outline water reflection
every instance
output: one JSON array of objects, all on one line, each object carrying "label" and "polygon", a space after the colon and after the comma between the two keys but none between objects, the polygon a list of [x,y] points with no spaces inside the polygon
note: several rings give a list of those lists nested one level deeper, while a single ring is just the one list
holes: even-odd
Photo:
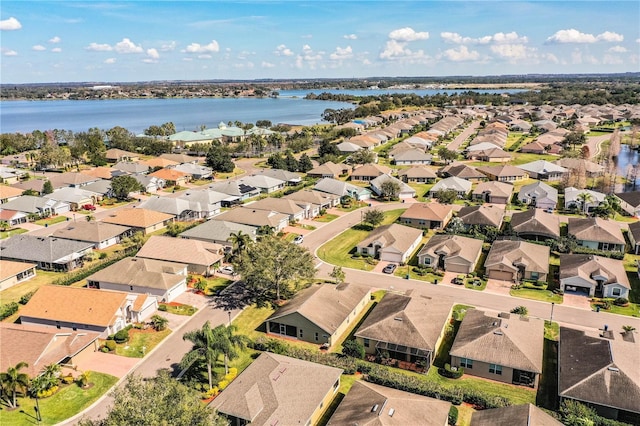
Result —
[{"label": "water reflection", "polygon": [[635,190],[640,188],[640,151],[631,149],[630,145],[623,144],[619,155],[615,160],[618,174],[623,177],[628,178],[632,180],[634,175],[633,168],[636,168],[635,179],[635,188],[632,181],[625,185],[625,190]]}]

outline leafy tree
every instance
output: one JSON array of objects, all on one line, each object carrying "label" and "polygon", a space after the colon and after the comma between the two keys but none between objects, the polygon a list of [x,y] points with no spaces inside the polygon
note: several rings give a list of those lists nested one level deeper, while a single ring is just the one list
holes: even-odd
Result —
[{"label": "leafy tree", "polygon": [[577,195],[578,202],[579,201],[580,201],[583,212],[586,215],[588,208],[588,204],[594,200],[593,196],[589,193],[588,192],[584,192]]},{"label": "leafy tree", "polygon": [[318,153],[319,157],[324,157],[328,155],[332,155],[339,156],[340,152],[336,144],[332,143],[331,142],[327,140],[323,140],[321,144],[318,149]]},{"label": "leafy tree", "polygon": [[269,128],[272,126],[272,122],[269,120],[259,120],[255,122],[257,127],[265,128]]},{"label": "leafy tree", "polygon": [[458,217],[453,217],[450,221],[446,228],[447,233],[454,234],[460,234],[465,233],[465,225],[462,219]]},{"label": "leafy tree", "polygon": [[451,204],[455,202],[458,198],[458,192],[453,189],[442,189],[435,192],[434,197],[439,203],[444,204]]},{"label": "leafy tree", "polygon": [[351,109],[336,109],[338,110],[330,109],[325,109],[321,116],[323,120],[332,123],[338,124],[342,124],[346,123],[355,117],[354,111]]},{"label": "leafy tree", "polygon": [[232,160],[230,155],[227,151],[222,145],[216,144],[212,144],[206,157],[206,165],[212,168],[215,172],[230,173],[234,171],[235,165]]},{"label": "leafy tree", "polygon": [[29,376],[25,373],[20,373],[21,369],[28,367],[27,362],[20,362],[13,366],[8,368],[6,372],[0,373],[0,383],[2,390],[2,395],[6,403],[12,408],[17,408],[17,393],[20,392],[24,394],[27,390],[29,385]]},{"label": "leafy tree", "polygon": [[563,424],[569,426],[581,426],[596,425],[595,421],[598,416],[593,408],[579,402],[567,399],[563,399],[562,403],[559,411],[561,415]]},{"label": "leafy tree", "polygon": [[0,221],[0,230],[5,231],[10,227],[9,223],[5,220],[1,220],[3,221]]},{"label": "leafy tree", "polygon": [[286,169],[290,172],[295,172],[298,170],[299,166],[298,160],[294,157],[292,152],[289,150],[287,150],[285,160],[286,165]]},{"label": "leafy tree", "polygon": [[334,266],[332,272],[330,273],[330,277],[334,278],[336,284],[341,284],[345,279],[345,274],[341,266]]},{"label": "leafy tree", "polygon": [[110,148],[114,148],[121,149],[127,151],[133,151],[135,147],[132,140],[134,136],[131,132],[124,128],[119,126],[117,126],[106,131],[106,135],[109,141]]},{"label": "leafy tree", "polygon": [[230,360],[236,359],[239,355],[238,350],[245,349],[248,339],[243,335],[236,334],[237,327],[233,325],[220,325],[213,330],[216,338],[214,342],[214,347],[222,353],[224,357],[225,374],[229,374],[229,369],[228,364]]},{"label": "leafy tree", "polygon": [[388,179],[380,184],[381,195],[389,200],[397,197],[401,189],[400,185],[396,180]]},{"label": "leafy tree", "polygon": [[457,158],[457,152],[455,151],[450,150],[443,146],[438,149],[438,155],[440,159],[445,161],[447,164]]},{"label": "leafy tree", "polygon": [[193,330],[188,332],[183,335],[183,340],[190,341],[193,345],[192,349],[184,355],[180,363],[181,368],[189,368],[194,362],[202,360],[207,364],[208,381],[210,390],[213,386],[213,375],[212,370],[215,365],[218,358],[221,353],[220,349],[216,344],[216,335],[210,325],[209,320],[199,329]]},{"label": "leafy tree", "polygon": [[313,169],[313,164],[311,160],[307,154],[303,153],[300,158],[298,165],[298,170],[303,173],[307,173],[309,170]]},{"label": "leafy tree", "polygon": [[356,164],[364,164],[373,163],[375,160],[375,153],[367,149],[361,149],[351,155],[351,161]]},{"label": "leafy tree", "polygon": [[275,152],[277,153],[271,154],[267,160],[267,165],[274,169],[286,170],[287,168],[287,164],[285,160],[280,152]]},{"label": "leafy tree", "polygon": [[287,295],[297,290],[301,282],[313,278],[315,274],[313,257],[306,248],[288,241],[272,236],[265,236],[256,243],[249,246],[237,265],[237,269],[252,292],[256,302],[261,305],[280,300],[282,291]]},{"label": "leafy tree", "polygon": [[359,359],[363,359],[365,356],[365,350],[364,346],[354,339],[344,341],[342,351],[343,355]]},{"label": "leafy tree", "polygon": [[52,183],[48,180],[46,180],[43,185],[42,194],[45,195],[53,193],[54,190],[53,187]]},{"label": "leafy tree", "polygon": [[159,315],[156,314],[151,317],[151,323],[153,327],[156,331],[162,331],[166,329],[169,321],[168,319]]},{"label": "leafy tree", "polygon": [[130,376],[124,386],[118,387],[112,393],[114,400],[110,410],[105,419],[95,420],[82,420],[79,424],[83,426],[114,426],[138,424],[143,425],[164,425],[168,426],[191,425],[216,426],[227,425],[226,421],[205,405],[201,403],[197,393],[171,377],[167,371],[161,369],[156,377],[148,381],[137,375]]},{"label": "leafy tree", "polygon": [[374,209],[370,209],[364,212],[363,221],[370,224],[375,228],[383,222],[385,217],[383,212],[379,209],[375,208]]},{"label": "leafy tree", "polygon": [[129,193],[134,192],[142,191],[144,188],[133,176],[125,175],[113,177],[111,183],[111,189],[114,195],[114,197],[120,200],[125,200],[129,198]]},{"label": "leafy tree", "polygon": [[568,134],[567,134],[564,139],[562,143],[566,146],[571,145],[575,151],[576,144],[577,145],[582,145],[587,142],[586,141],[586,136],[581,132],[572,132]]}]

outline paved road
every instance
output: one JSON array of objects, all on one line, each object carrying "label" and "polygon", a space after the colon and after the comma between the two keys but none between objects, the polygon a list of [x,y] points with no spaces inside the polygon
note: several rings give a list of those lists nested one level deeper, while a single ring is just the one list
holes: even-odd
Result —
[{"label": "paved road", "polygon": [[452,141],[447,145],[447,149],[454,151],[457,151],[458,149],[464,142],[470,136],[476,131],[479,125],[479,121],[474,121],[466,128]]},{"label": "paved road", "polygon": [[601,151],[601,144],[611,138],[611,134],[606,134],[604,135],[587,137],[586,147],[588,145],[590,152],[590,158],[593,159],[599,155]]}]

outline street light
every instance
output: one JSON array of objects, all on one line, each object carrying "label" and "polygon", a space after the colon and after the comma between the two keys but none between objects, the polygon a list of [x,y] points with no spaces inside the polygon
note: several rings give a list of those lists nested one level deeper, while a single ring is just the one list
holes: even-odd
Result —
[{"label": "street light", "polygon": [[228,315],[228,324],[230,327],[231,323],[231,311],[227,311]]},{"label": "street light", "polygon": [[551,304],[551,309],[550,322],[554,321],[553,320],[553,315],[555,303],[553,301]]}]

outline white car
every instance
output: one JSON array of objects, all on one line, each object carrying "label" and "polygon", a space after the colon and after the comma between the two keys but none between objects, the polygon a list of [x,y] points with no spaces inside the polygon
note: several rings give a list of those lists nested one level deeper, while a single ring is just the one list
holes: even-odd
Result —
[{"label": "white car", "polygon": [[221,268],[217,271],[223,274],[230,275],[234,275],[235,273],[233,266],[225,266]]},{"label": "white car", "polygon": [[296,244],[300,244],[304,241],[304,237],[301,235],[299,235],[295,237],[293,241],[295,245]]}]

